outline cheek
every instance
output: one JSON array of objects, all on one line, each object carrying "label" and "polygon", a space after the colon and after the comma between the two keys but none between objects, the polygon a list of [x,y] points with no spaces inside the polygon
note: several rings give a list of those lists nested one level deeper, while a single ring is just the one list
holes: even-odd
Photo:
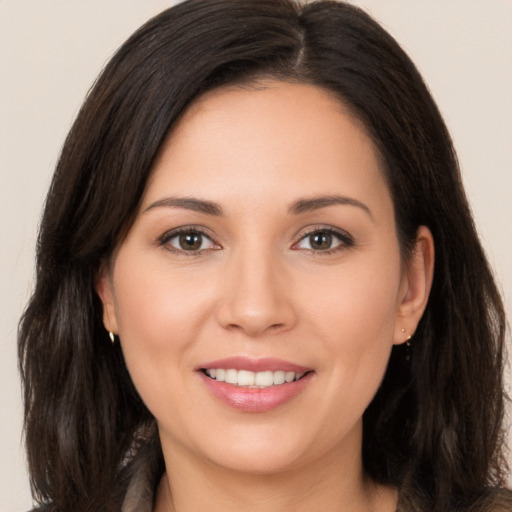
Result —
[{"label": "cheek", "polygon": [[116,262],[116,272],[114,284],[116,292],[116,312],[121,338],[127,343],[141,345],[140,349],[169,349],[169,345],[176,345],[190,334],[191,329],[198,325],[206,312],[209,293],[197,293],[197,282],[193,282],[178,270],[172,271],[160,262],[143,256],[138,258],[120,254]]},{"label": "cheek", "polygon": [[311,328],[315,330],[319,340],[323,340],[324,355],[322,364],[326,374],[330,376],[329,391],[333,397],[343,397],[339,406],[358,410],[361,414],[373,397],[379,386],[388,363],[393,343],[394,330],[398,306],[398,297],[400,281],[400,262],[398,255],[390,261],[376,259],[371,261],[362,261],[361,268],[355,265],[341,269],[330,277],[328,290],[317,290],[309,299],[309,312],[312,323]]},{"label": "cheek", "polygon": [[334,272],[330,272],[323,280],[324,286],[318,286],[318,276],[314,276],[317,283],[312,280],[306,285],[309,295],[304,314],[305,317],[310,316],[321,330],[325,331],[328,339],[339,340],[341,344],[351,348],[355,351],[375,344],[392,342],[393,329],[398,309],[398,299],[400,284],[400,261],[397,257],[392,259],[397,261],[384,262],[379,258],[362,259],[357,264],[341,267]]},{"label": "cheek", "polygon": [[142,258],[136,258],[120,253],[116,261],[114,280],[116,317],[118,322],[121,344],[126,365],[136,388],[149,409],[153,412],[163,405],[162,400],[167,403],[170,398],[169,389],[179,389],[180,375],[190,372],[186,365],[186,356],[204,325],[204,318],[208,311],[209,293],[202,294],[192,293],[198,283],[193,283],[183,278],[179,272],[171,275],[169,269]]}]

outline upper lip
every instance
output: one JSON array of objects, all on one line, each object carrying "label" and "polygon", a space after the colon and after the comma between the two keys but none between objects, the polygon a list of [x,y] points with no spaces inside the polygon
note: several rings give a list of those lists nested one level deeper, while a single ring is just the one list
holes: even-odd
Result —
[{"label": "upper lip", "polygon": [[220,368],[223,369],[248,370],[253,372],[272,371],[282,371],[300,373],[305,373],[312,370],[312,368],[302,366],[280,359],[267,357],[265,358],[251,358],[244,356],[235,356],[207,362],[198,366],[195,370],[216,369]]}]

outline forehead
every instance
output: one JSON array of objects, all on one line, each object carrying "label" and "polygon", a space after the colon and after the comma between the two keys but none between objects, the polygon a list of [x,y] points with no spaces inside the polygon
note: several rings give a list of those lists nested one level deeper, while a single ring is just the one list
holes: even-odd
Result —
[{"label": "forehead", "polygon": [[214,194],[216,200],[221,200],[235,190],[247,198],[289,196],[290,202],[297,196],[333,193],[333,187],[339,193],[357,195],[388,194],[380,166],[376,148],[361,122],[331,93],[321,88],[307,84],[267,81],[247,86],[233,86],[220,88],[205,94],[193,102],[174,127],[160,151],[147,190],[146,202],[157,199],[160,194]]}]

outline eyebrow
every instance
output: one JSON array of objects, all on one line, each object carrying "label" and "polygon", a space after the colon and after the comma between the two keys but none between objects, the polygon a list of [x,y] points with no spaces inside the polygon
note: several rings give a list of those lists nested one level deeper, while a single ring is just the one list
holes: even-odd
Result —
[{"label": "eyebrow", "polygon": [[334,205],[346,205],[358,207],[367,213],[373,221],[373,215],[369,207],[357,199],[349,197],[336,195],[329,195],[303,199],[301,199],[293,203],[289,208],[289,213],[297,215]]},{"label": "eyebrow", "polygon": [[[335,205],[346,205],[358,207],[367,213],[373,221],[373,216],[371,210],[363,203],[357,199],[344,196],[332,195],[334,196],[324,196],[302,199],[295,202],[289,207],[288,212],[291,214],[297,215]],[[224,216],[223,208],[217,203],[211,201],[188,197],[177,197],[173,196],[160,199],[154,202],[143,211],[145,213],[155,208],[161,207],[182,208],[187,209],[214,216]]]},{"label": "eyebrow", "polygon": [[185,197],[167,197],[162,199],[161,199],[154,202],[143,211],[145,213],[155,208],[162,207],[167,207],[182,208],[199,212],[214,216],[223,216],[223,210],[221,206],[214,202],[195,198]]}]

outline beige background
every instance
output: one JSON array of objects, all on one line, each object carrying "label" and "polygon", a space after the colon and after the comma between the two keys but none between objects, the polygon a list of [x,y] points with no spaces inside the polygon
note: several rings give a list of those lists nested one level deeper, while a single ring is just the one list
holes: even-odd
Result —
[{"label": "beige background", "polygon": [[[0,412],[0,512],[28,510],[31,503],[21,443],[21,406],[16,364],[16,324],[32,287],[33,257],[36,229],[46,189],[62,143],[83,98],[103,64],[128,35],[144,21],[174,2],[159,0],[0,0],[0,349]],[[506,298],[510,318],[512,309],[512,0],[353,0],[377,17],[408,51],[421,70],[444,115],[458,149],[467,189],[480,233]]]}]

